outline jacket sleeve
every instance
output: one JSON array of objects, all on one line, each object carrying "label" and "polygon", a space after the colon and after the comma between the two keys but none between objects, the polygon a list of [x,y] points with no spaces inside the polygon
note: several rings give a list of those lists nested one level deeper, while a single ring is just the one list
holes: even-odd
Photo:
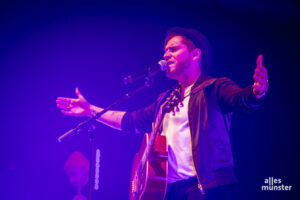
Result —
[{"label": "jacket sleeve", "polygon": [[171,90],[168,90],[159,95],[159,96],[156,101],[147,107],[145,108],[130,112],[126,112],[122,119],[121,126],[122,131],[128,132],[131,133],[150,133],[152,129],[152,122],[154,122],[158,109],[160,105],[165,99]]},{"label": "jacket sleeve", "polygon": [[154,103],[145,108],[130,112],[126,112],[124,116],[123,117],[121,124],[122,131],[128,132],[131,133],[140,133],[151,132],[152,126],[153,125],[151,125],[154,120],[155,107],[156,103]]},{"label": "jacket sleeve", "polygon": [[234,111],[251,112],[255,111],[263,102],[265,98],[258,99],[254,96],[253,91],[252,85],[244,88],[240,88],[237,84],[230,79],[223,77],[225,78],[221,78],[216,81],[215,90],[218,99],[221,105],[222,105],[229,111]]}]

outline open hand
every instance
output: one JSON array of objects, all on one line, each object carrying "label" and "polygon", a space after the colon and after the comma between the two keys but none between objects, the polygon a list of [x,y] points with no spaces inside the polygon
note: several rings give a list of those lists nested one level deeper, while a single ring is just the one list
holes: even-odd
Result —
[{"label": "open hand", "polygon": [[91,116],[92,114],[90,107],[91,106],[90,104],[79,91],[77,87],[75,90],[75,92],[78,98],[76,99],[72,98],[58,97],[56,101],[58,109],[59,108],[60,108],[62,113],[66,115],[79,116]]}]

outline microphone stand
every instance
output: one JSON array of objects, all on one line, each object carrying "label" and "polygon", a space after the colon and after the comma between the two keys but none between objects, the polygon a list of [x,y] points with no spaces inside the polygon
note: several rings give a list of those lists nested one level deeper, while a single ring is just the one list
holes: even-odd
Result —
[{"label": "microphone stand", "polygon": [[71,129],[65,133],[58,137],[58,141],[61,142],[66,138],[77,132],[78,132],[84,127],[88,126],[88,130],[90,138],[90,149],[89,170],[89,175],[88,196],[88,200],[92,200],[92,171],[94,163],[94,148],[95,134],[94,129],[95,131],[95,127],[93,124],[89,124],[94,121],[100,117],[109,110],[115,106],[120,104],[124,102],[129,99],[142,90],[147,87],[149,87],[153,84],[153,80],[151,77],[153,76],[149,76],[145,77],[145,84],[132,91],[127,93],[119,99],[114,102],[110,105],[103,109],[101,112],[97,113],[92,117],[91,117],[84,121],[78,124],[75,128]]}]

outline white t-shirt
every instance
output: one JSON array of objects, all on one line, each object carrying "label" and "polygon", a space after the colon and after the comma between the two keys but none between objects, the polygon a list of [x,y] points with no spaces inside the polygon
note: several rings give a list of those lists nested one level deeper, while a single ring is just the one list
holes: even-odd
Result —
[{"label": "white t-shirt", "polygon": [[193,85],[185,88],[185,97],[183,101],[183,108],[179,103],[179,111],[175,111],[175,116],[172,112],[165,114],[163,121],[163,128],[162,135],[165,135],[167,139],[168,151],[169,156],[168,157],[168,183],[172,183],[181,180],[196,176],[196,173],[194,165],[192,156],[191,141],[191,137],[188,119],[188,104],[190,96],[189,96],[191,89]]}]

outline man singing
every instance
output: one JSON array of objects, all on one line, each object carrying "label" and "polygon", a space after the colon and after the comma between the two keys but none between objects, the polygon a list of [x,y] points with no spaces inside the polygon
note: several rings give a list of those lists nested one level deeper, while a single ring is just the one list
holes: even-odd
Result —
[{"label": "man singing", "polygon": [[[255,83],[245,88],[241,88],[228,78],[214,78],[207,76],[206,72],[211,63],[210,46],[205,36],[196,30],[177,27],[169,30],[166,34],[163,59],[167,62],[166,76],[177,81],[184,91],[183,99],[175,113],[166,113],[163,119],[161,134],[166,136],[168,149],[168,171],[166,200],[197,200],[202,199],[213,200],[230,199],[230,186],[236,182],[233,166],[232,152],[229,137],[229,132],[231,124],[230,120],[233,112],[238,111],[252,112],[261,105],[268,88],[268,77],[266,68],[262,64],[263,59],[262,54],[258,56],[253,77]],[[121,131],[141,133],[151,132],[151,123],[155,121],[158,108],[165,101],[163,93],[152,105],[132,112],[114,111],[108,111],[97,120],[103,123]],[[57,106],[63,114],[77,116],[93,116],[104,109],[90,104],[76,88],[77,99],[60,97],[57,98]]]}]

